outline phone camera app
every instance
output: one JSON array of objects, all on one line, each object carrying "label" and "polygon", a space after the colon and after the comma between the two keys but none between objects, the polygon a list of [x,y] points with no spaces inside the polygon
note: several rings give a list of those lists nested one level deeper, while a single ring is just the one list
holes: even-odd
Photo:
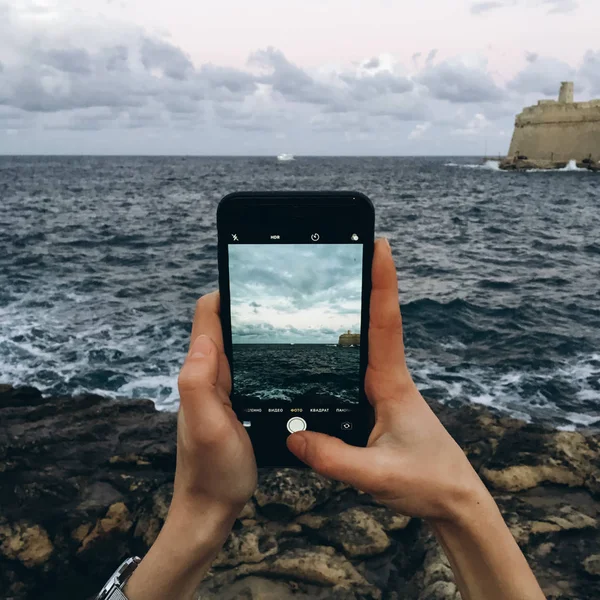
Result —
[{"label": "phone camera app", "polygon": [[[262,407],[264,413],[301,413],[305,410],[334,408],[346,412],[359,403],[360,373],[362,269],[363,247],[356,244],[255,244],[239,244],[229,246],[231,316],[235,401],[246,408]],[[294,427],[303,421],[293,421]],[[333,425],[337,429],[341,420]]]}]

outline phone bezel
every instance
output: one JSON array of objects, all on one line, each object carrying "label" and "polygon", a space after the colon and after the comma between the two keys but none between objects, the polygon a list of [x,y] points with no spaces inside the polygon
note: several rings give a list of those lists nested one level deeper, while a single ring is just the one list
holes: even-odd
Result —
[{"label": "phone bezel", "polygon": [[[331,217],[335,215],[346,223],[355,223],[355,229],[360,230],[363,249],[361,327],[360,372],[361,385],[358,412],[360,423],[357,430],[352,432],[351,440],[354,445],[365,446],[374,423],[374,414],[364,389],[364,382],[368,361],[368,332],[371,286],[371,268],[374,245],[374,208],[370,199],[360,192],[310,192],[289,191],[285,192],[239,192],[227,195],[220,201],[217,211],[219,281],[221,319],[225,352],[232,370],[232,404],[235,412],[242,421],[235,400],[233,384],[233,373],[234,369],[230,305],[228,240],[232,225],[243,226],[246,231],[265,227],[265,218],[273,217],[278,222],[281,215],[287,216],[286,227],[294,229],[295,224],[309,220],[314,221],[315,229],[326,226],[331,230],[335,230]],[[260,467],[297,467],[306,466],[287,451],[279,457],[275,457],[273,452],[258,452],[255,445],[257,462]],[[328,430],[328,434],[335,435],[334,431]]]}]

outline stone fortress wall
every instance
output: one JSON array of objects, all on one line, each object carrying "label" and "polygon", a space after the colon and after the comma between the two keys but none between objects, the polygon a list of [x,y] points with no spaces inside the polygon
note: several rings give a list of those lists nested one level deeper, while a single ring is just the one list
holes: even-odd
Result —
[{"label": "stone fortress wall", "polygon": [[590,158],[594,162],[600,161],[600,99],[584,102],[574,102],[574,84],[570,82],[562,82],[559,100],[540,100],[537,105],[525,108],[516,118],[515,128],[509,152],[508,159],[524,156],[531,160],[545,160],[557,162],[575,160],[579,162]]},{"label": "stone fortress wall", "polygon": [[360,334],[356,333],[352,333],[349,329],[347,333],[341,334],[339,338],[338,345],[343,347],[354,346],[360,346]]}]

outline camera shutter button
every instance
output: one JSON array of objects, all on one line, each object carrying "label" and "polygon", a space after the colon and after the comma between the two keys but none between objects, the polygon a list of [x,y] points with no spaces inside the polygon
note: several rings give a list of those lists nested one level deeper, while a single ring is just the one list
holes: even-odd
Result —
[{"label": "camera shutter button", "polygon": [[307,428],[307,424],[305,420],[300,417],[293,417],[287,421],[287,428],[290,433],[293,433],[306,430]]}]

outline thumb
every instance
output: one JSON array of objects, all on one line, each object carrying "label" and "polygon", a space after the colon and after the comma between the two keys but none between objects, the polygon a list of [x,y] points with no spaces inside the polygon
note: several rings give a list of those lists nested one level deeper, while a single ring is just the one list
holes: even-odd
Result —
[{"label": "thumb", "polygon": [[305,431],[295,433],[287,438],[288,449],[298,458],[310,466],[321,475],[348,483],[360,489],[368,488],[375,467],[372,453],[369,448],[356,447],[348,444],[339,439],[322,433]]}]

